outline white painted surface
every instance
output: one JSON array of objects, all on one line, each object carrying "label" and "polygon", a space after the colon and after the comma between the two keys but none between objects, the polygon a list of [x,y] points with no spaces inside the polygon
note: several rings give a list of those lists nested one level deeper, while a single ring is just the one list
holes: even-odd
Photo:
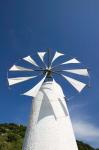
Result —
[{"label": "white painted surface", "polygon": [[80,63],[76,58],[72,58],[74,59],[71,59],[61,64],[71,64]]},{"label": "white painted surface", "polygon": [[[60,88],[61,91],[60,86],[55,87],[55,84],[51,84],[54,82],[44,82],[36,97],[32,103],[32,107],[30,115],[30,120],[27,129],[26,133],[22,150],[78,150],[75,139],[71,123],[67,107],[64,99],[64,95],[59,98],[58,99],[59,95],[58,91],[59,90]],[[54,91],[53,89],[54,86]],[[57,90],[58,87],[59,89]]]},{"label": "white painted surface", "polygon": [[51,64],[59,57],[65,55],[61,53],[60,54],[57,50],[52,60]]},{"label": "white painted surface", "polygon": [[89,75],[87,69],[71,69],[67,70],[62,70],[70,73],[78,74],[79,75],[88,76]]},{"label": "white painted surface", "polygon": [[8,70],[11,71],[33,71],[33,69],[30,69],[19,66],[14,65]]},{"label": "white painted surface", "polygon": [[38,52],[38,54],[42,61],[44,62],[44,57],[46,53],[47,52]]},{"label": "white painted surface", "polygon": [[32,56],[26,56],[28,57],[24,57],[23,59],[28,62],[38,67],[39,67],[35,61],[34,62],[33,58],[30,57]]},{"label": "white painted surface", "polygon": [[12,78],[8,78],[9,85],[13,85],[18,83],[26,81],[30,79],[32,79],[38,76],[32,76],[30,77],[20,77]]},{"label": "white painted surface", "polygon": [[61,75],[75,88],[78,92],[81,92],[87,84],[86,84],[82,82],[72,78],[65,75]]},{"label": "white painted surface", "polygon": [[22,94],[28,96],[36,97],[37,94],[43,83],[46,77],[46,75],[45,75],[42,80],[31,89],[28,91]]}]

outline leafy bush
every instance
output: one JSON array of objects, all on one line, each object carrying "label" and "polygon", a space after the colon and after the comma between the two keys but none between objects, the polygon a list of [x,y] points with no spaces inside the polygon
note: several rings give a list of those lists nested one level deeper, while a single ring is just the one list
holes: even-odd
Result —
[{"label": "leafy bush", "polygon": [[[22,146],[23,140],[25,133],[26,127],[22,125],[17,125],[13,123],[9,123],[11,124],[0,124],[0,150],[22,150]],[[83,142],[77,141],[78,146],[79,150],[96,150],[87,144],[84,144]],[[99,149],[95,149],[98,150],[99,150]]]}]

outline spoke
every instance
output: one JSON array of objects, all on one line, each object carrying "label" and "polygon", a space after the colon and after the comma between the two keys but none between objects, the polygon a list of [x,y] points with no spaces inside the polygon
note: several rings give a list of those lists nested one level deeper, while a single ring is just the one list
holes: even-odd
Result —
[{"label": "spoke", "polygon": [[53,69],[62,65],[63,64],[59,64],[54,66],[50,69]]},{"label": "spoke", "polygon": [[33,71],[44,71],[44,69],[36,69]]},{"label": "spoke", "polygon": [[55,70],[55,72],[62,72],[64,70]]},{"label": "spoke", "polygon": [[50,49],[48,49],[48,69],[50,66]]},{"label": "spoke", "polygon": [[51,72],[59,75],[61,75],[61,73],[57,73],[56,71],[53,71]]}]

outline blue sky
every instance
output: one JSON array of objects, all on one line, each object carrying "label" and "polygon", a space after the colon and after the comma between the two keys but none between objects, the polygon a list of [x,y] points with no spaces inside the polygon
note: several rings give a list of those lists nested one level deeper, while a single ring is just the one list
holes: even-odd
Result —
[{"label": "blue sky", "polygon": [[94,0],[57,0],[53,1],[45,0],[40,1],[36,0],[9,0],[0,1],[0,50],[1,54],[0,55],[0,123],[9,122],[13,122],[18,123],[27,124],[31,101],[30,97],[21,96],[15,93],[8,89],[7,76],[7,71],[18,59],[34,52],[35,53],[38,49],[53,48],[60,50],[62,52],[67,53],[78,58],[87,66],[90,68],[91,82],[91,88],[84,91],[79,95],[78,95],[69,102],[68,105],[74,128],[77,138],[82,140],[90,144],[95,147],[99,147],[99,91],[99,54],[99,0],[92,1]]}]

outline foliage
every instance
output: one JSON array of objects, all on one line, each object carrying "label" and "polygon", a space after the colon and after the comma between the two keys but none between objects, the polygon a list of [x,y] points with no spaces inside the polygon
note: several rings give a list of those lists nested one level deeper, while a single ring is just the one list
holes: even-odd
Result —
[{"label": "foliage", "polygon": [[23,139],[26,127],[22,126],[23,125],[9,124],[0,124],[0,150],[21,150],[22,148]]},{"label": "foliage", "polygon": [[90,146],[89,145],[79,141],[77,141],[77,143],[79,150],[96,150]]},{"label": "foliage", "polygon": [[[0,150],[22,150],[22,146],[23,140],[25,133],[26,127],[22,125],[17,125],[12,123],[8,124],[7,123],[3,124],[0,124]],[[87,144],[84,144],[83,142],[77,141],[78,146],[79,150],[96,150]],[[98,148],[97,150],[99,150]]]}]

